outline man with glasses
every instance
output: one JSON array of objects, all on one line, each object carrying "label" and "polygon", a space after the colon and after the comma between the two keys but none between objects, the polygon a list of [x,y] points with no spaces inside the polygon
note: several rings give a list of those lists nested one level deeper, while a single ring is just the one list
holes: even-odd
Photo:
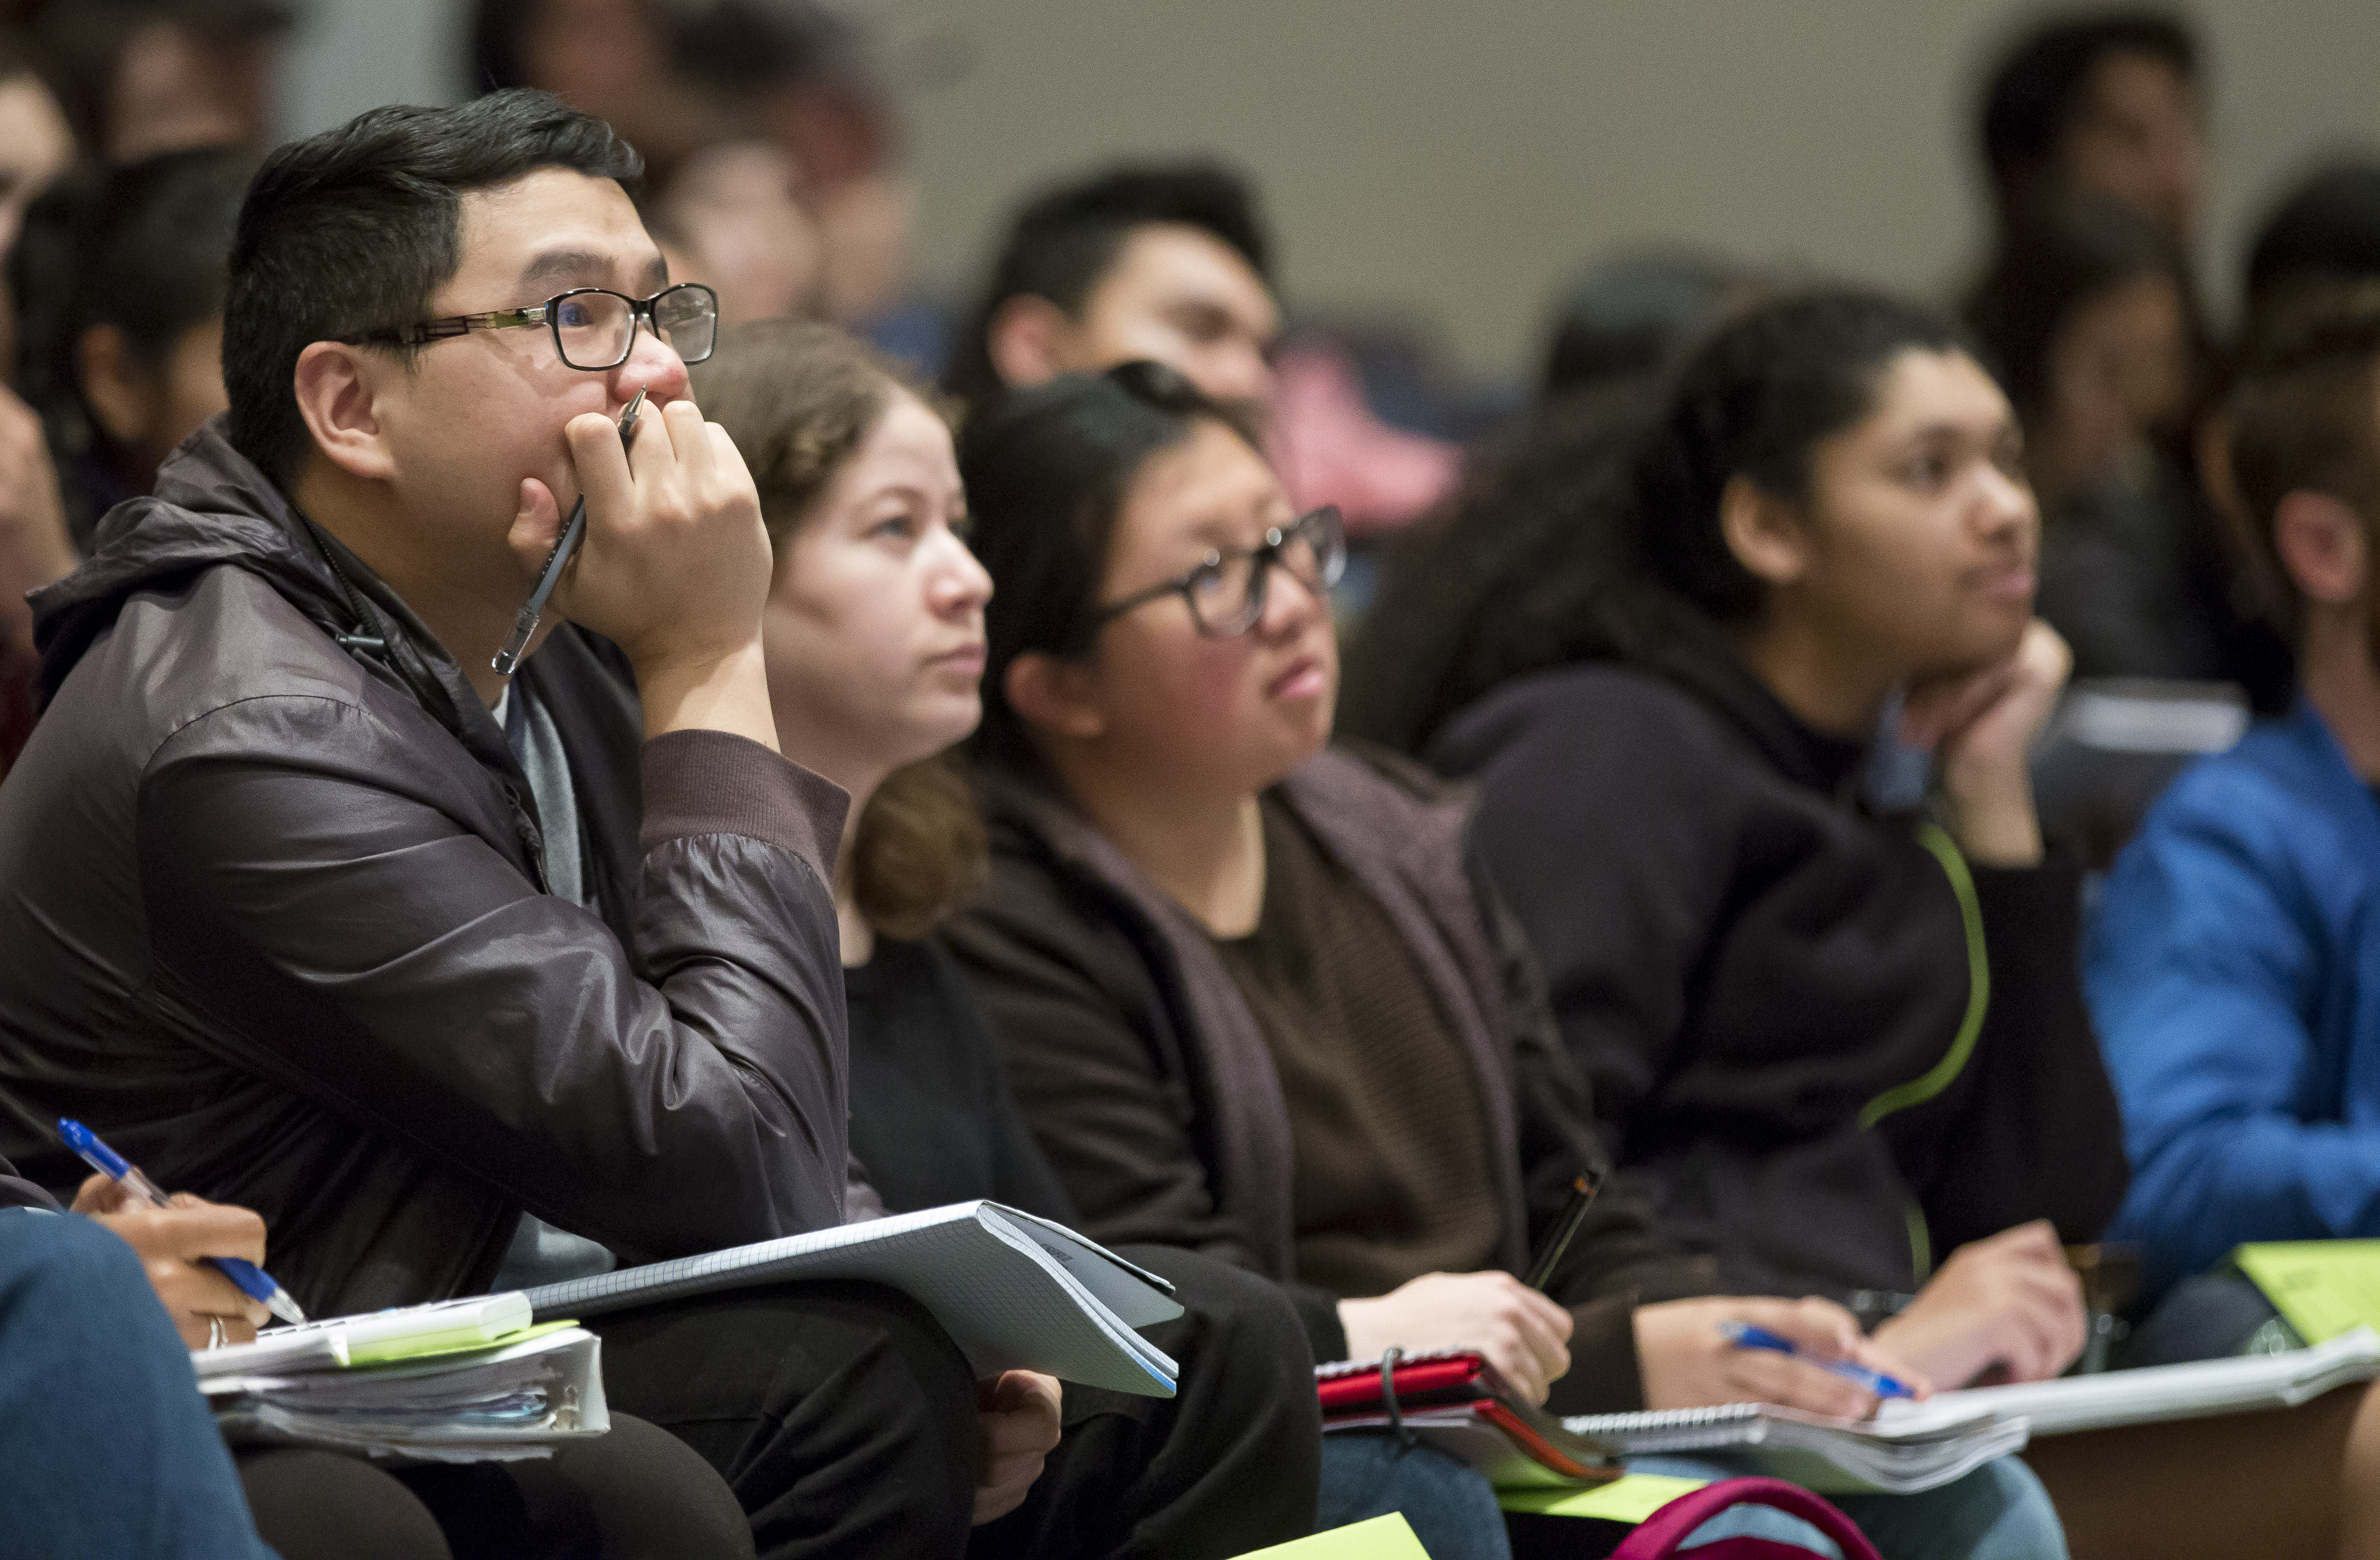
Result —
[{"label": "man with glasses", "polygon": [[[539,93],[502,92],[455,110],[382,109],[269,157],[244,202],[232,260],[223,357],[230,406],[165,465],[155,495],[114,511],[86,567],[37,599],[48,709],[0,801],[0,1087],[41,1117],[78,1116],[165,1185],[255,1208],[268,1221],[271,1269],[311,1313],[334,1315],[752,1241],[840,1222],[846,1170],[844,1033],[836,925],[826,879],[844,817],[842,792],[778,756],[759,645],[770,557],[752,481],[734,446],[687,399],[686,363],[709,354],[717,309],[706,288],[673,285],[623,187],[639,162],[606,126]],[[901,1296],[863,1285],[759,1288],[603,1319],[610,1397],[691,1442],[734,1485],[763,1554],[958,1552],[972,1517],[1022,1497],[1038,1456],[992,1459],[1006,1482],[978,1492],[975,1386],[950,1340]],[[518,677],[492,666],[575,502],[586,525]],[[52,1187],[79,1179],[60,1148],[0,1117],[0,1152]],[[644,415],[625,447],[615,421],[641,393]]]}]

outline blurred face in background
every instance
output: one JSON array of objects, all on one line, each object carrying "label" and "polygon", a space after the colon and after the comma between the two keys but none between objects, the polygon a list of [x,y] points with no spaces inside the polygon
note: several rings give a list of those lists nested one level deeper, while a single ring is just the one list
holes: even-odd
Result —
[{"label": "blurred face in background", "polygon": [[832,778],[879,776],[940,751],[971,733],[980,718],[979,684],[986,649],[984,617],[992,582],[965,543],[965,503],[947,425],[913,394],[896,389],[882,415],[833,476],[819,500],[780,544],[762,629],[772,707],[787,754]]},{"label": "blurred face in background", "polygon": [[120,166],[166,151],[214,145],[262,146],[271,131],[275,42],[269,35],[212,41],[174,21],[161,19],[145,24],[131,35],[117,61],[108,115],[108,158]]},{"label": "blurred face in background", "polygon": [[1126,361],[1149,358],[1175,369],[1211,399],[1262,408],[1270,405],[1275,386],[1272,355],[1280,327],[1279,309],[1263,280],[1238,252],[1202,228],[1178,224],[1148,224],[1130,232],[1075,316],[1069,317],[1044,298],[1012,298],[992,323],[992,357],[1004,381],[1021,388],[1066,372],[1096,373]]},{"label": "blurred face in background", "polygon": [[134,487],[145,489],[166,456],[207,418],[228,409],[221,369],[223,320],[219,316],[187,330],[157,361],[143,361],[116,325],[99,325],[86,332],[77,345],[78,371],[85,403],[113,442],[128,455],[132,468],[121,473]]},{"label": "blurred face in background", "polygon": [[2065,189],[2110,196],[2155,221],[2186,243],[2193,234],[2201,200],[2205,151],[2196,91],[2168,63],[2149,54],[2119,51],[2095,66],[2060,144],[2059,170]]},{"label": "blurred face in background", "polygon": [[2082,301],[2058,328],[2047,363],[2047,406],[2040,427],[2034,430],[2029,466],[2045,499],[2055,499],[2099,485],[2117,476],[2125,458],[2150,434],[2182,413],[2189,388],[2189,363],[2183,296],[2169,277],[2143,275]]},{"label": "blurred face in background", "polygon": [[0,256],[14,247],[28,206],[71,163],[75,151],[71,132],[53,95],[39,79],[29,73],[0,82]]},{"label": "blurred face in background", "polygon": [[817,311],[821,267],[820,231],[798,199],[800,175],[791,159],[773,144],[762,141],[740,141],[710,148],[690,157],[672,180],[662,209],[690,248],[686,272],[673,264],[672,279],[704,282],[719,293],[722,325],[751,320],[809,316]]}]

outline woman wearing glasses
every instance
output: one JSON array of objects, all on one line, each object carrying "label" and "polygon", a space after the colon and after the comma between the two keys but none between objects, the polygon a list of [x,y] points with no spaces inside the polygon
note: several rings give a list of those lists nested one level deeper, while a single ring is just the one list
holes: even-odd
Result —
[{"label": "woman wearing glasses", "polygon": [[[1137,363],[1027,392],[965,433],[961,454],[978,554],[994,580],[978,766],[991,836],[990,881],[946,934],[994,1013],[1019,1101],[1091,1235],[1195,1249],[1273,1278],[1297,1306],[1318,1360],[1474,1346],[1530,1396],[1569,1413],[1763,1398],[1840,1414],[1867,1411],[1867,1395],[1808,1361],[1724,1348],[1717,1323],[1737,1317],[1785,1331],[1823,1359],[1864,1351],[1852,1317],[1826,1302],[1711,1298],[1708,1266],[1670,1254],[1636,1204],[1603,1202],[1538,1294],[1517,1278],[1578,1173],[1600,1163],[1583,1084],[1562,1053],[1524,945],[1470,861],[1467,804],[1407,765],[1329,746],[1338,667],[1327,597],[1342,558],[1335,515],[1297,515],[1244,430],[1172,373]],[[1385,1440],[1326,1438],[1325,1525],[1395,1502],[1444,1554],[1500,1531],[1485,1485],[1452,1469],[1433,1506],[1366,1487],[1362,1469],[1407,1479]],[[1998,1487],[1968,1493],[1998,1510]]]}]

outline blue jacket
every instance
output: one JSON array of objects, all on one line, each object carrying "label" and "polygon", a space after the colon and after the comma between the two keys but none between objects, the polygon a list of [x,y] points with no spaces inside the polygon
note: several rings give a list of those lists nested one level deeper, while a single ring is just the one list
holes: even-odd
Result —
[{"label": "blue jacket", "polygon": [[2150,1294],[2212,1265],[2240,1241],[2380,1236],[2380,803],[2353,771],[2323,720],[2302,701],[2288,719],[2262,724],[2231,751],[2193,765],[2157,803],[2115,865],[2085,940],[2085,987],[2123,1113],[2133,1180],[2108,1237],[2142,1241]]}]

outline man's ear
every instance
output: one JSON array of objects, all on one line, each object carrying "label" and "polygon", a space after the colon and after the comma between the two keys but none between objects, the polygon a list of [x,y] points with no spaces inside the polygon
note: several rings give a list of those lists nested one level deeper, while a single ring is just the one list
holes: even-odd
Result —
[{"label": "man's ear", "polygon": [[147,439],[158,416],[162,387],[156,375],[137,363],[122,330],[112,324],[99,324],[85,331],[76,343],[76,367],[84,399],[102,429],[117,444],[137,450]]},{"label": "man's ear", "polygon": [[2295,588],[2319,606],[2342,606],[2353,602],[2366,589],[2369,556],[2365,523],[2351,505],[2331,495],[2299,489],[2283,496],[2273,516],[2275,547],[2286,573]]},{"label": "man's ear", "polygon": [[1105,732],[1105,720],[1092,696],[1090,670],[1084,665],[1038,651],[1021,654],[1006,668],[1002,687],[1010,706],[1030,726],[1047,735],[1079,741],[1094,740]]},{"label": "man's ear", "polygon": [[1760,487],[1749,477],[1739,474],[1729,480],[1722,491],[1718,508],[1722,535],[1730,552],[1746,570],[1771,587],[1793,584],[1804,575],[1810,564],[1810,532],[1796,506]]},{"label": "man's ear", "polygon": [[381,374],[373,371],[382,366],[365,359],[366,349],[337,342],[317,341],[302,349],[293,377],[298,407],[315,442],[326,459],[349,475],[370,480],[387,481],[394,477],[394,458],[382,438],[376,401]]},{"label": "man's ear", "polygon": [[990,361],[1002,382],[1011,388],[1025,388],[1042,383],[1067,370],[1066,343],[1075,322],[1052,301],[1036,295],[1017,295],[1000,304],[987,327],[987,347]]}]

